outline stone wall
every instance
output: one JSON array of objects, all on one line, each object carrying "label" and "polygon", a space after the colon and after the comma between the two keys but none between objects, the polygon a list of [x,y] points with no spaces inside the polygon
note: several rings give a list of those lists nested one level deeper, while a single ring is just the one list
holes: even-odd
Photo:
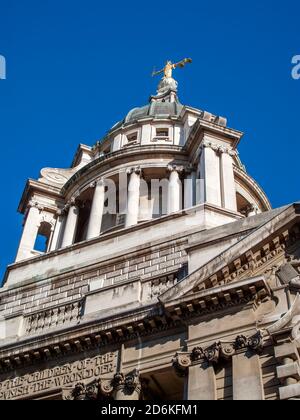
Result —
[{"label": "stone wall", "polygon": [[94,266],[89,272],[87,268],[80,273],[71,271],[64,275],[33,283],[27,286],[17,287],[0,292],[0,312],[2,317],[11,316],[15,313],[23,312],[26,314],[49,308],[58,305],[63,305],[76,300],[83,298],[89,290],[94,290],[114,286],[139,279],[143,282],[151,281],[153,279],[158,279],[157,286],[160,284],[159,278],[162,277],[162,283],[165,283],[167,274],[178,272],[187,262],[187,254],[185,250],[186,240],[182,240],[160,247],[155,248],[151,251],[146,253],[142,252],[133,254],[126,255],[113,261],[107,261]]}]

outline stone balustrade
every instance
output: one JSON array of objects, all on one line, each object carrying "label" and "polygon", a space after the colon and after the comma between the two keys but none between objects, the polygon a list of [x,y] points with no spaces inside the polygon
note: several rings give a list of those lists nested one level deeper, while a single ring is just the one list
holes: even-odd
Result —
[{"label": "stone balustrade", "polygon": [[64,305],[51,308],[32,314],[25,318],[25,334],[33,334],[42,332],[57,326],[61,326],[67,324],[77,323],[80,318],[81,314],[82,306],[82,300],[78,300]]}]

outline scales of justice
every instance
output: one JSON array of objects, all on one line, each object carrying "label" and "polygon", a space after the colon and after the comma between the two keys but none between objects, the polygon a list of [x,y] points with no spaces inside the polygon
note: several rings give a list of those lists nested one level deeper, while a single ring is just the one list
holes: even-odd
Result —
[{"label": "scales of justice", "polygon": [[152,73],[152,77],[156,76],[157,75],[163,74],[163,77],[160,82],[158,88],[158,94],[161,94],[169,90],[172,90],[177,91],[178,85],[177,81],[172,77],[173,71],[173,70],[177,68],[181,68],[185,67],[186,64],[191,63],[192,63],[192,59],[190,58],[186,58],[176,63],[172,63],[171,61],[167,61],[165,65],[162,69],[158,71],[154,70]]}]

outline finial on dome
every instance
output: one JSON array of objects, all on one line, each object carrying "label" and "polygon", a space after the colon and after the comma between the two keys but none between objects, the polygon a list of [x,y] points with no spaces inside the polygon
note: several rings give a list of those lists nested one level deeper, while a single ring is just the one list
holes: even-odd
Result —
[{"label": "finial on dome", "polygon": [[176,80],[172,77],[173,70],[178,67],[182,68],[188,63],[192,63],[192,59],[190,58],[186,58],[177,63],[172,63],[172,62],[168,60],[165,65],[164,68],[158,71],[153,70],[152,74],[152,78],[153,77],[157,75],[163,74],[163,76],[158,86],[157,94],[160,96],[165,94],[171,91],[176,92],[177,92],[178,84]]}]

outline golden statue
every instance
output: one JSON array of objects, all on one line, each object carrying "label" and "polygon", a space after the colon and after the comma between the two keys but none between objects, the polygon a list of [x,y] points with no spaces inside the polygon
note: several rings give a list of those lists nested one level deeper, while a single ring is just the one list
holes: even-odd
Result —
[{"label": "golden statue", "polygon": [[186,58],[177,63],[172,63],[171,61],[167,61],[165,66],[162,70],[158,71],[153,71],[152,76],[155,76],[164,73],[164,78],[169,79],[173,78],[172,77],[172,72],[175,68],[179,67],[182,68],[188,63],[192,63],[192,59],[190,58]]}]

